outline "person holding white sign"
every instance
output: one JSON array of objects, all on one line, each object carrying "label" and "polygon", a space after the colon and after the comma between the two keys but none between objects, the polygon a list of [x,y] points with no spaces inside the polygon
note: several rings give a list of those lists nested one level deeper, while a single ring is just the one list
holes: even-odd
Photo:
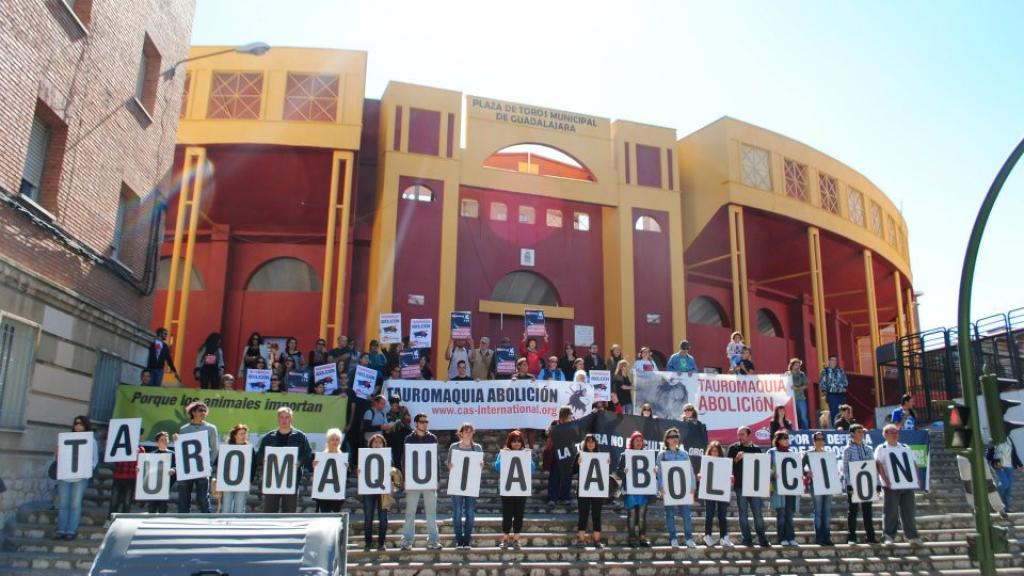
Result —
[{"label": "person holding white sign", "polygon": [[[155,435],[156,448],[152,454],[171,454],[171,461],[169,473],[169,482],[173,485],[175,478],[175,461],[174,454],[168,449],[169,439],[169,434],[164,431],[160,431]],[[149,501],[147,505],[147,512],[150,514],[163,513],[168,513],[168,508],[169,500],[156,500],[154,501]]]},{"label": "person holding white sign", "polygon": [[[477,497],[464,495],[453,495],[453,529],[455,533],[455,545],[457,549],[471,549],[471,541],[475,520]],[[451,445],[449,449],[447,466],[449,471],[453,471],[453,453],[465,451],[483,453],[483,449],[481,445],[473,441],[475,429],[473,425],[467,422],[462,424],[458,432],[459,441]],[[480,474],[466,471],[467,477],[475,478],[478,490]],[[449,490],[451,490],[453,483],[457,483],[458,478],[449,477]],[[483,461],[481,457],[479,468],[483,468]]]},{"label": "person holding white sign", "polygon": [[[775,492],[771,497],[771,503],[776,512],[776,523],[777,535],[780,546],[797,546],[793,521],[796,505],[797,496],[781,494],[782,485],[786,480],[785,475],[787,471],[783,469],[785,461],[778,458],[778,454],[784,454],[789,453],[789,434],[784,428],[775,432],[773,440],[773,447],[767,451],[771,456],[773,480],[775,487]],[[798,474],[800,467],[799,460],[790,475],[799,482],[803,481],[802,474]]]},{"label": "person holding white sign", "polygon": [[[697,545],[693,539],[693,527],[691,506],[687,504],[681,505],[666,505],[664,509],[666,524],[670,540],[670,545],[675,548],[679,546],[678,534],[675,520],[677,515],[681,515],[683,520],[685,544],[688,548],[693,548]],[[664,462],[689,461],[689,455],[680,448],[681,435],[679,430],[675,427],[667,429],[663,438],[664,449],[658,455],[657,459],[659,495],[663,495],[667,487],[663,485],[661,470]]]},{"label": "person holding white sign", "polygon": [[[295,466],[295,484],[296,490],[301,483],[302,469],[311,469],[312,451],[305,435],[302,431],[292,426],[293,420],[293,410],[287,406],[281,406],[277,411],[278,429],[266,434],[261,440],[259,448],[254,461],[255,465],[263,464],[268,447],[283,448],[292,447],[298,449],[298,457]],[[287,494],[265,494],[263,496],[264,513],[295,513],[297,509],[297,493]],[[277,470],[269,470],[270,466],[265,466],[264,475],[271,474]]]},{"label": "person holding white sign", "polygon": [[852,545],[857,543],[856,531],[858,514],[862,514],[867,544],[877,544],[873,523],[872,504],[870,499],[858,502],[853,497],[854,485],[854,479],[849,477],[850,464],[854,462],[869,461],[874,459],[873,451],[864,444],[866,432],[863,426],[859,424],[853,424],[849,430],[850,435],[848,444],[843,453],[842,469],[844,474],[849,502],[847,522],[848,526],[848,543]]},{"label": "person holding white sign", "polygon": [[[520,548],[519,536],[522,530],[523,521],[527,496],[511,496],[501,495],[502,507],[502,538],[500,542],[500,548],[504,549],[510,547],[516,549]],[[520,430],[513,430],[508,433],[504,447],[495,458],[494,467],[496,471],[501,472],[502,460],[503,455],[525,450],[523,434]],[[531,473],[536,471],[536,462],[531,458]],[[510,462],[516,461],[510,458]]]},{"label": "person holding white sign", "polygon": [[[729,502],[706,499],[705,504],[705,530],[704,543],[709,548],[715,545],[715,539],[711,536],[715,518],[717,518],[719,530],[719,541],[723,547],[730,547],[734,546],[728,535],[728,529],[727,518]],[[710,442],[705,451],[704,456],[721,458],[725,456],[721,443],[716,440]],[[698,473],[698,483],[701,475]]]},{"label": "person holding white sign", "polygon": [[584,438],[581,449],[574,464],[574,472],[579,474],[579,487],[581,492],[594,483],[603,486],[602,497],[578,496],[577,548],[585,548],[586,530],[589,517],[592,529],[591,533],[593,544],[596,549],[602,549],[601,536],[601,526],[602,508],[608,494],[610,478],[608,471],[608,454],[604,455],[603,471],[599,462],[591,464],[588,457],[587,467],[583,469],[583,453],[596,454],[600,452],[596,436],[588,433]]},{"label": "person holding white sign", "polygon": [[917,485],[917,466],[914,454],[905,444],[899,443],[899,426],[890,423],[883,430],[885,442],[874,449],[874,457],[877,464],[884,495],[883,508],[883,544],[893,544],[898,526],[901,525],[905,536],[911,545],[918,546],[922,544],[916,527],[915,496]]},{"label": "person holding white sign", "polygon": [[[647,524],[646,520],[649,498],[646,494],[630,494],[628,488],[625,492],[624,505],[627,513],[628,545],[633,548],[640,547],[648,548],[652,545],[646,537],[646,530]],[[645,440],[642,433],[635,430],[630,436],[627,442],[627,449],[632,450],[643,450]],[[617,468],[624,479],[631,472],[627,460],[627,452],[622,453]],[[653,469],[649,472],[654,473]]]},{"label": "person holding white sign", "polygon": [[821,546],[835,546],[831,539],[830,526],[832,511],[832,494],[817,494],[811,477],[820,471],[811,469],[812,457],[807,455],[812,454],[825,456],[831,454],[824,449],[825,443],[825,432],[818,431],[813,434],[813,449],[805,454],[805,466],[807,470],[805,477],[805,482],[811,482],[813,502],[813,521],[815,532],[815,543]]},{"label": "person holding white sign", "polygon": [[743,484],[743,464],[742,460],[745,453],[761,453],[762,449],[753,444],[751,429],[746,426],[740,426],[737,431],[738,442],[730,446],[727,455],[734,462],[733,467],[734,484],[738,504],[739,518],[743,545],[747,547],[753,547],[753,539],[750,531],[748,510],[753,513],[755,528],[758,538],[761,547],[770,547],[767,537],[763,515],[763,501],[762,497],[745,496],[741,493]]},{"label": "person holding white sign", "polygon": [[[436,519],[437,489],[407,489],[405,520],[401,548],[406,551],[411,550],[415,534],[415,516],[421,496],[424,503],[424,513],[427,523],[428,535],[427,550],[438,550],[442,548],[439,542],[439,534]],[[437,445],[437,437],[428,430],[429,419],[425,413],[418,413],[414,418],[415,430],[405,438],[406,454],[409,454],[409,446],[429,444]],[[407,487],[413,476],[413,470],[405,469]]]},{"label": "person holding white sign", "polygon": [[[326,442],[326,447],[320,454],[341,454],[342,432],[337,428],[330,428],[325,432]],[[332,499],[314,498],[317,513],[339,513],[344,503],[344,499]],[[344,483],[347,476],[347,468],[343,466],[339,473],[339,477],[341,482],[342,498],[344,495]],[[313,461],[314,473],[320,464],[320,460],[314,459]]]},{"label": "person holding white sign", "polygon": [[[208,437],[209,463],[217,462],[218,453],[217,449],[219,436],[216,426],[206,421],[209,409],[205,403],[196,401],[188,405],[186,410],[190,421],[180,428],[179,434],[199,432],[205,432]],[[189,513],[191,508],[192,493],[195,492],[197,503],[202,513],[209,513],[211,509],[210,485],[209,476],[187,480],[182,480],[178,485],[178,513]]]},{"label": "person holding white sign", "polygon": [[[86,488],[99,461],[99,453],[98,446],[92,434],[91,422],[87,416],[81,415],[74,418],[71,429],[72,433],[87,434],[84,438],[73,438],[58,444],[56,452],[58,460],[58,518],[55,538],[59,540],[72,540],[76,538],[81,518],[81,508]],[[62,472],[67,472],[71,479],[61,479]]]},{"label": "person holding white sign", "polygon": [[[378,551],[386,551],[385,545],[388,523],[388,512],[393,501],[395,492],[402,487],[403,479],[401,472],[396,467],[390,466],[390,470],[383,469],[386,465],[384,456],[378,456],[376,461],[381,464],[380,476],[376,476],[372,488],[378,488],[371,493],[362,493],[364,533],[364,553],[371,550],[373,539],[373,522],[376,514],[378,527]],[[387,442],[382,434],[374,434],[367,443],[370,450],[379,450],[387,448]],[[374,467],[371,460],[367,459],[367,476],[373,476]],[[386,490],[387,479],[386,475],[390,475],[390,493],[385,494],[378,490]],[[362,468],[356,468],[356,476],[363,482],[363,472]],[[361,449],[360,453],[365,455],[366,451]],[[361,457],[360,462],[364,461]]]},{"label": "person holding white sign", "polygon": [[[227,514],[241,514],[246,512],[246,500],[249,494],[248,490],[244,491],[228,491],[220,492],[221,496],[221,501],[220,512]],[[248,445],[248,434],[249,428],[244,424],[239,423],[234,426],[229,433],[228,440],[228,445]],[[249,469],[243,471],[243,474],[249,474]],[[225,463],[229,460],[225,453]]]}]

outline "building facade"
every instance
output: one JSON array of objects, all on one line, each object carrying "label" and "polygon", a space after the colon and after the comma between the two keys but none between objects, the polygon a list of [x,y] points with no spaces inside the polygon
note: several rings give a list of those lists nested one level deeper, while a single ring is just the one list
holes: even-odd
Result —
[{"label": "building facade", "polygon": [[157,251],[161,240],[161,189],[172,164],[184,73],[172,78],[160,73],[187,57],[194,3],[190,0],[171,0],[155,3],[127,3],[104,0],[16,0],[5,2],[0,27],[0,247],[0,447],[8,506],[46,495],[42,481],[59,432],[68,430],[75,415],[84,414],[105,421],[113,405],[112,391],[119,383],[136,383],[146,357]]},{"label": "building facade", "polygon": [[[543,308],[554,355],[570,342],[581,354],[592,340],[604,353],[619,343],[628,357],[648,345],[661,363],[688,337],[701,368],[727,369],[725,347],[732,330],[745,334],[760,372],[784,371],[791,356],[804,359],[813,381],[830,353],[838,355],[866,409],[886,393],[872,356],[879,344],[911,330],[912,288],[906,225],[893,203],[864,176],[811,147],[728,117],[678,140],[676,130],[392,81],[380,99],[364,99],[365,53],[329,50],[277,49],[259,60],[201,60],[190,67],[176,165],[192,190],[168,216],[177,223],[164,246],[154,323],[175,329],[187,357],[211,331],[224,332],[230,367],[238,366],[247,336],[296,337],[304,351],[318,338],[355,337],[361,346],[377,336],[379,313],[400,312],[406,327],[411,318],[434,319],[434,370],[447,368],[439,354],[450,341],[449,312],[471,311],[473,335],[522,340],[524,308]],[[192,54],[219,50],[203,46]]]}]

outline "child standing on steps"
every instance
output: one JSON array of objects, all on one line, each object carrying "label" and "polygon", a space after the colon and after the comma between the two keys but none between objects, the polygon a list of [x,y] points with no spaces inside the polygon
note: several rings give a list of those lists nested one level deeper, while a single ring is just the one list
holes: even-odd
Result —
[{"label": "child standing on steps", "polygon": [[[156,448],[154,452],[157,454],[170,453],[168,448],[169,434],[165,431],[160,431],[155,435]],[[163,501],[149,501],[147,505],[147,512],[151,514],[162,513],[167,513],[169,500]],[[171,452],[171,461],[169,473],[171,486],[173,486],[175,479],[175,455]]]}]

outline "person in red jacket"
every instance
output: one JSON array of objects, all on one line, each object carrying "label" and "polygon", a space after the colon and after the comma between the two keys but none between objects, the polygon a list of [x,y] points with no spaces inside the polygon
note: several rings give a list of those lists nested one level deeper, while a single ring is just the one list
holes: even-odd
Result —
[{"label": "person in red jacket", "polygon": [[[137,475],[137,461],[115,463],[113,467],[113,481],[108,513],[112,516],[116,512],[128,514],[131,510]],[[145,453],[145,449],[140,445],[138,450],[140,454]]]},{"label": "person in red jacket", "polygon": [[545,333],[543,347],[538,349],[536,337],[528,337],[524,331],[523,340],[520,346],[520,356],[527,358],[528,372],[535,377],[539,374],[543,365],[543,360],[548,351],[548,337]]}]

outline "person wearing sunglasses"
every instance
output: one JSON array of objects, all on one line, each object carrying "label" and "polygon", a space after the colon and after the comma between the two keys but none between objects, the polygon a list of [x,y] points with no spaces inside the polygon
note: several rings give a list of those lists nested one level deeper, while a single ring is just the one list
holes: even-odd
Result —
[{"label": "person wearing sunglasses", "polygon": [[[498,547],[502,549],[510,548],[519,549],[520,545],[519,539],[522,528],[527,498],[526,496],[507,496],[501,495],[502,509],[502,537]],[[508,433],[504,446],[497,455],[494,462],[494,468],[500,476],[502,456],[510,451],[519,451],[525,449],[523,434],[520,430],[513,430]],[[530,458],[532,472],[536,472],[536,462]]]},{"label": "person wearing sunglasses", "polygon": [[[813,494],[813,485],[811,481],[810,460],[805,453],[804,462],[804,471],[805,484],[811,487],[813,507],[813,522],[815,533],[815,543],[821,546],[835,546],[831,539],[830,528],[832,505],[832,496],[827,494],[823,495]],[[825,453],[825,434],[819,430],[813,434],[813,449],[809,452],[820,453]]]},{"label": "person wearing sunglasses", "polygon": [[[670,545],[674,548],[679,546],[679,542],[676,524],[676,516],[681,516],[683,520],[685,544],[688,548],[695,548],[696,544],[693,538],[693,527],[691,505],[664,506],[665,519],[670,541]],[[659,496],[663,497],[662,472],[661,474],[662,463],[668,461],[686,461],[689,457],[687,452],[681,449],[681,435],[679,430],[673,427],[666,430],[663,439],[664,449],[657,455],[657,477]]]},{"label": "person wearing sunglasses", "polygon": [[[186,411],[190,421],[180,428],[179,434],[198,432],[206,432],[208,439],[208,447],[210,454],[210,463],[217,463],[219,435],[216,426],[206,421],[208,414],[208,407],[205,403],[196,401],[188,405]],[[210,481],[209,476],[190,480],[178,481],[178,513],[189,513],[191,509],[192,494],[194,490],[197,504],[202,513],[211,513],[211,501],[209,489]],[[174,439],[177,443],[177,434]]]},{"label": "person wearing sunglasses", "polygon": [[[406,489],[406,496],[405,520],[401,548],[406,551],[412,549],[412,545],[415,538],[415,519],[420,497],[424,502],[424,513],[427,524],[428,535],[427,550],[438,550],[442,548],[439,542],[439,533],[437,523],[437,490],[414,490]],[[405,440],[406,447],[412,444],[438,444],[437,437],[428,430],[429,420],[427,415],[419,412],[414,418],[414,431],[407,436]]]}]

